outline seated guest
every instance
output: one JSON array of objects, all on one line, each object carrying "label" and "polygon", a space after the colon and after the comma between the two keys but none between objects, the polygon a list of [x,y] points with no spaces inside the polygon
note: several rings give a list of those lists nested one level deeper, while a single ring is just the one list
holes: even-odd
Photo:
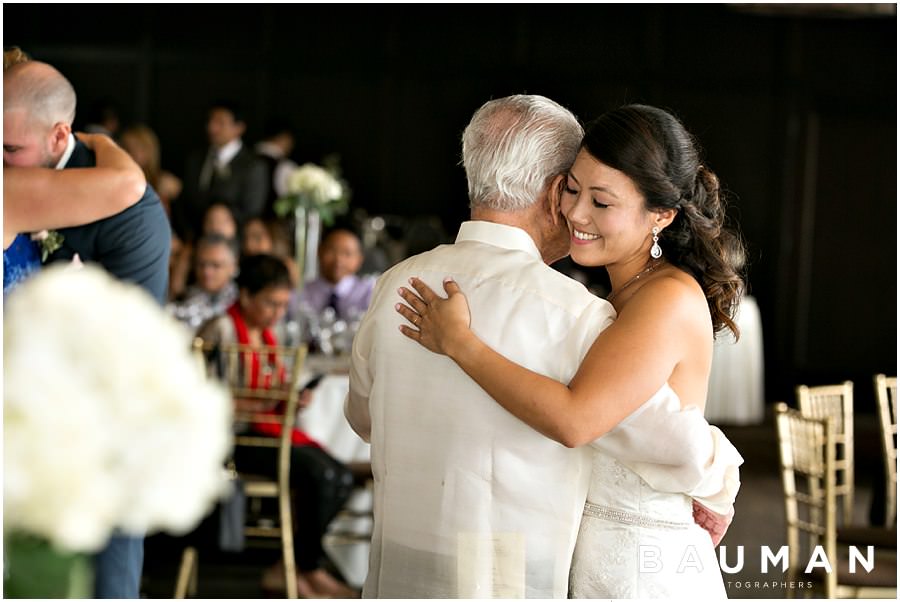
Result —
[{"label": "seated guest", "polygon": [[[298,593],[303,598],[339,598],[358,597],[358,593],[328,573],[322,566],[325,556],[322,546],[322,538],[328,525],[350,496],[353,485],[353,476],[349,469],[331,456],[318,444],[296,427],[291,437],[293,442],[290,470],[294,524],[294,537]],[[292,289],[289,273],[281,259],[268,255],[255,255],[242,258],[237,279],[239,299],[227,309],[227,313],[204,324],[197,334],[206,342],[216,344],[223,342],[275,346],[279,344],[272,329],[285,315]],[[277,448],[259,448],[237,447],[234,453],[235,463],[239,470],[275,475]],[[280,563],[266,571],[263,577],[263,589],[272,590],[284,585],[284,567]],[[262,425],[250,426],[264,436],[278,436]]]},{"label": "seated guest", "polygon": [[237,253],[235,249],[234,241],[216,233],[203,235],[196,243],[195,260],[195,271],[196,283],[188,287],[182,300],[170,304],[168,308],[175,317],[189,326],[192,331],[208,320],[223,313],[237,298],[237,287],[234,281],[237,270]]},{"label": "seated guest", "polygon": [[298,300],[301,313],[318,315],[330,306],[338,319],[351,320],[360,316],[368,308],[375,282],[374,276],[357,276],[364,259],[360,238],[349,228],[339,226],[328,230],[324,235],[318,249],[319,277],[305,283]]},{"label": "seated guest", "polygon": [[[195,259],[195,243],[190,241],[179,241],[179,247],[170,267],[169,290],[169,298],[175,300],[181,299],[185,294],[187,286],[193,282],[191,269]],[[231,209],[224,203],[214,202],[208,207],[203,216],[200,236],[215,234],[233,242],[238,239],[238,226]]]},{"label": "seated guest", "polygon": [[202,224],[202,235],[215,233],[223,236],[229,239],[236,240],[238,237],[238,225],[232,210],[226,203],[214,202],[207,209],[204,214]]},{"label": "seated guest", "polygon": [[284,223],[276,219],[253,218],[246,223],[242,229],[241,246],[241,255],[270,254],[282,259],[288,268],[294,285],[298,282],[299,272],[297,265],[291,254],[291,246],[284,228]]},{"label": "seated guest", "polygon": [[272,254],[273,250],[274,242],[266,222],[261,218],[253,218],[246,223],[243,230],[241,244],[241,254],[246,255]]}]

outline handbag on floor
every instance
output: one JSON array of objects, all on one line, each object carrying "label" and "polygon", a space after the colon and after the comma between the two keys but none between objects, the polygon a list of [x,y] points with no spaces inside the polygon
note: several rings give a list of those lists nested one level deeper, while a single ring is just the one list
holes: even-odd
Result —
[{"label": "handbag on floor", "polygon": [[220,502],[218,511],[219,517],[218,542],[220,550],[228,552],[241,552],[244,548],[244,531],[246,516],[246,497],[241,480],[234,469],[234,465],[230,462],[229,469],[229,490],[226,497]]}]

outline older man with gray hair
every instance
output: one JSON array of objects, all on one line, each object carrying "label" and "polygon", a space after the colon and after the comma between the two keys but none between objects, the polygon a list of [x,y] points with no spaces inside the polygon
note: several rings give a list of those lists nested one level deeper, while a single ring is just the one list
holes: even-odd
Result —
[{"label": "older man with gray hair", "polygon": [[611,306],[547,265],[568,254],[569,232],[558,210],[559,187],[581,144],[582,128],[570,112],[544,96],[518,95],[489,101],[475,113],[463,135],[463,160],[468,180],[471,220],[462,224],[455,242],[405,260],[381,276],[353,346],[349,396],[344,410],[353,428],[370,443],[375,487],[375,525],[364,597],[415,598],[566,598],[570,562],[592,467],[586,449],[569,449],[537,433],[503,409],[449,359],[427,351],[397,332],[403,320],[395,311],[397,289],[415,275],[438,290],[444,277],[451,276],[467,291],[475,331],[493,348],[538,372],[564,382],[569,382],[595,337],[615,317]]}]

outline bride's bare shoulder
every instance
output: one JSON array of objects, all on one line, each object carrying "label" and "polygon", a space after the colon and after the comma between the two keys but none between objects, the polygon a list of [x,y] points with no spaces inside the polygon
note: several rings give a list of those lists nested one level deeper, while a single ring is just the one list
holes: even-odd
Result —
[{"label": "bride's bare shoulder", "polygon": [[643,314],[659,314],[661,318],[669,319],[676,318],[684,320],[698,320],[704,323],[709,322],[709,310],[703,290],[695,278],[683,270],[671,267],[645,283],[640,289],[636,291],[628,304],[632,310],[639,311]]}]

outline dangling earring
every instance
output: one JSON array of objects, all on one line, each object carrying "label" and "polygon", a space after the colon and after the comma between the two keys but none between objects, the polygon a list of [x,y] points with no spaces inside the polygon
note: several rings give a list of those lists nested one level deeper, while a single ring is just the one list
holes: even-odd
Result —
[{"label": "dangling earring", "polygon": [[654,226],[652,230],[653,244],[650,250],[650,256],[654,259],[659,259],[662,255],[662,250],[658,243],[659,237],[660,227]]}]

